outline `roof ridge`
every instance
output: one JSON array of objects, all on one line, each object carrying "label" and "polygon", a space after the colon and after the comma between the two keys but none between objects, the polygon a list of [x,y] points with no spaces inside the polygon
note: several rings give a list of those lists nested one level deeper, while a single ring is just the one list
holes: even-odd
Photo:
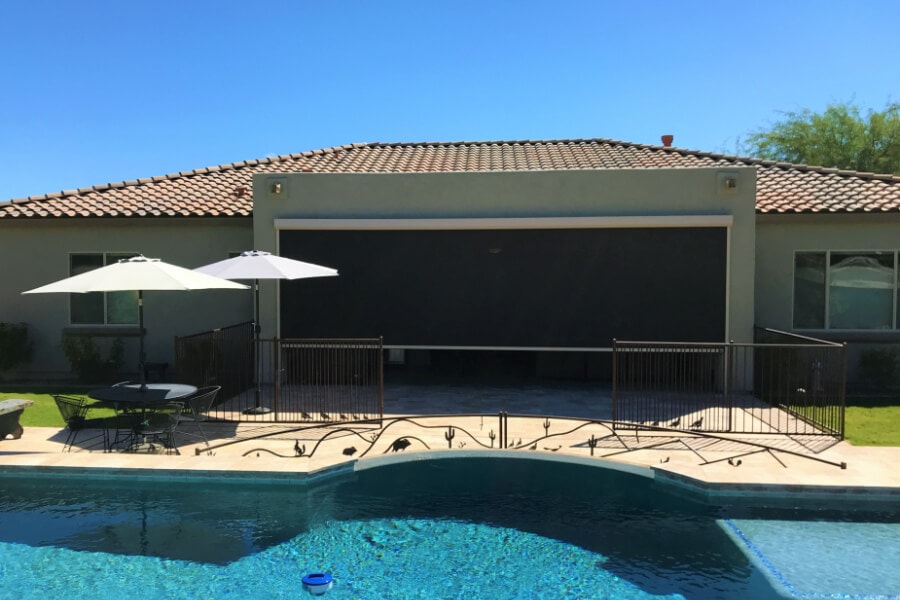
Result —
[{"label": "roof ridge", "polygon": [[591,144],[603,144],[664,152],[671,154],[724,161],[751,166],[767,167],[873,180],[895,183],[900,182],[900,175],[873,173],[785,162],[668,146],[630,142],[606,138],[560,138],[545,140],[509,140],[463,141],[375,142],[346,144],[296,153],[277,155],[228,163],[163,175],[114,182],[20,198],[10,199],[9,203],[18,204],[115,189],[189,178],[210,173],[233,171],[262,164],[270,164],[337,153],[350,150],[385,148],[474,147],[503,146],[507,145],[538,146]]},{"label": "roof ridge", "polygon": [[900,175],[878,173],[852,170],[771,160],[752,157],[660,145],[631,142],[607,138],[560,138],[545,140],[501,140],[442,142],[438,141],[420,142],[409,142],[373,143],[353,146],[386,147],[466,146],[519,145],[559,145],[589,143],[601,143],[647,149],[660,150],[670,153],[745,163],[752,165],[793,169],[804,171],[881,180],[892,182],[900,182]]}]

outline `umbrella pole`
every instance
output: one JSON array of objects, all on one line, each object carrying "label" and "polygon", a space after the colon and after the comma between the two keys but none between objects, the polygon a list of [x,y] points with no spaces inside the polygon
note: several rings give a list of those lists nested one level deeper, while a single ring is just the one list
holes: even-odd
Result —
[{"label": "umbrella pole", "polygon": [[259,321],[259,279],[254,279],[254,305],[255,309],[254,328],[254,375],[256,387],[255,390],[255,406],[242,412],[245,414],[266,414],[272,411],[270,408],[262,406],[261,401],[260,366],[260,335],[261,327]]},{"label": "umbrella pole", "polygon": [[142,290],[138,290],[139,327],[139,371],[140,391],[146,391],[146,382],[145,359],[146,361],[144,342],[144,328],[143,301]]}]

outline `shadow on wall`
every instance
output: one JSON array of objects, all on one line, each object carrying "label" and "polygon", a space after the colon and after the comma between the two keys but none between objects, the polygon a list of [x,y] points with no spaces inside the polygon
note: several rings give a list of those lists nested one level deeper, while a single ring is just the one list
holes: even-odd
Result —
[{"label": "shadow on wall", "polygon": [[33,357],[34,347],[29,335],[29,326],[25,323],[10,323],[0,322],[0,381],[2,381],[4,373],[12,370],[19,366],[29,364]]},{"label": "shadow on wall", "polygon": [[611,381],[611,354],[594,352],[551,352],[472,350],[405,350],[403,364],[385,364],[385,381],[412,383],[465,383],[516,384],[545,381]]}]

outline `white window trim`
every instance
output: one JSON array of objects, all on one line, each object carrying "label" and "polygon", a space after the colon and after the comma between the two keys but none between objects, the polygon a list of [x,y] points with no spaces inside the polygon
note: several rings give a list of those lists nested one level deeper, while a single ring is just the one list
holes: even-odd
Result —
[{"label": "white window trim", "polygon": [[[900,286],[897,281],[900,277],[900,249],[817,249],[794,249],[791,266],[791,308],[790,321],[792,330],[817,332],[821,331],[838,332],[870,333],[885,332],[897,332],[900,328],[900,318],[898,318],[898,308],[900,308]],[[852,254],[894,253],[894,277],[895,283],[893,292],[892,325],[889,329],[862,328],[836,328],[830,327],[831,319],[830,295],[831,273],[831,256],[833,252]],[[814,253],[825,253],[825,310],[824,319],[825,327],[821,329],[811,328],[795,327],[796,285],[796,262],[798,254],[811,254]]]},{"label": "white window trim", "polygon": [[[107,296],[108,292],[98,292],[103,294],[103,323],[73,323],[71,296],[75,294],[68,294],[67,308],[68,312],[68,323],[67,327],[72,329],[85,328],[122,328],[122,329],[139,327],[137,320],[133,323],[108,323],[108,313]],[[106,263],[108,255],[127,255],[136,256],[142,254],[137,251],[86,251],[70,251],[68,254],[67,267],[68,277],[72,276],[71,270],[72,260],[72,256],[101,255],[103,258],[103,264],[100,268],[112,263]]]}]

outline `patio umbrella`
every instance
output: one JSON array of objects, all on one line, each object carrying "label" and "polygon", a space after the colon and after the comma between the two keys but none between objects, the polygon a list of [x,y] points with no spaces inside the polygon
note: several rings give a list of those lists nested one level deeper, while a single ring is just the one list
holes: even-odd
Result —
[{"label": "patio umbrella", "polygon": [[140,351],[139,356],[139,365],[141,389],[146,389],[144,364],[145,364],[144,338],[143,291],[218,289],[247,289],[248,286],[235,283],[226,279],[208,275],[167,263],[155,258],[149,258],[139,255],[127,259],[27,291],[22,294],[51,293],[75,293],[137,291],[138,297]]},{"label": "patio umbrella", "polygon": [[[255,342],[259,340],[260,327],[259,322],[259,279],[295,279],[332,276],[338,276],[338,270],[275,255],[264,251],[252,250],[243,252],[238,256],[200,267],[194,271],[231,280],[253,280],[255,293],[254,300],[254,328]],[[254,407],[243,412],[250,414],[263,414],[271,411],[266,407],[261,406],[261,395],[259,371],[259,351],[256,355],[256,401]]]}]

